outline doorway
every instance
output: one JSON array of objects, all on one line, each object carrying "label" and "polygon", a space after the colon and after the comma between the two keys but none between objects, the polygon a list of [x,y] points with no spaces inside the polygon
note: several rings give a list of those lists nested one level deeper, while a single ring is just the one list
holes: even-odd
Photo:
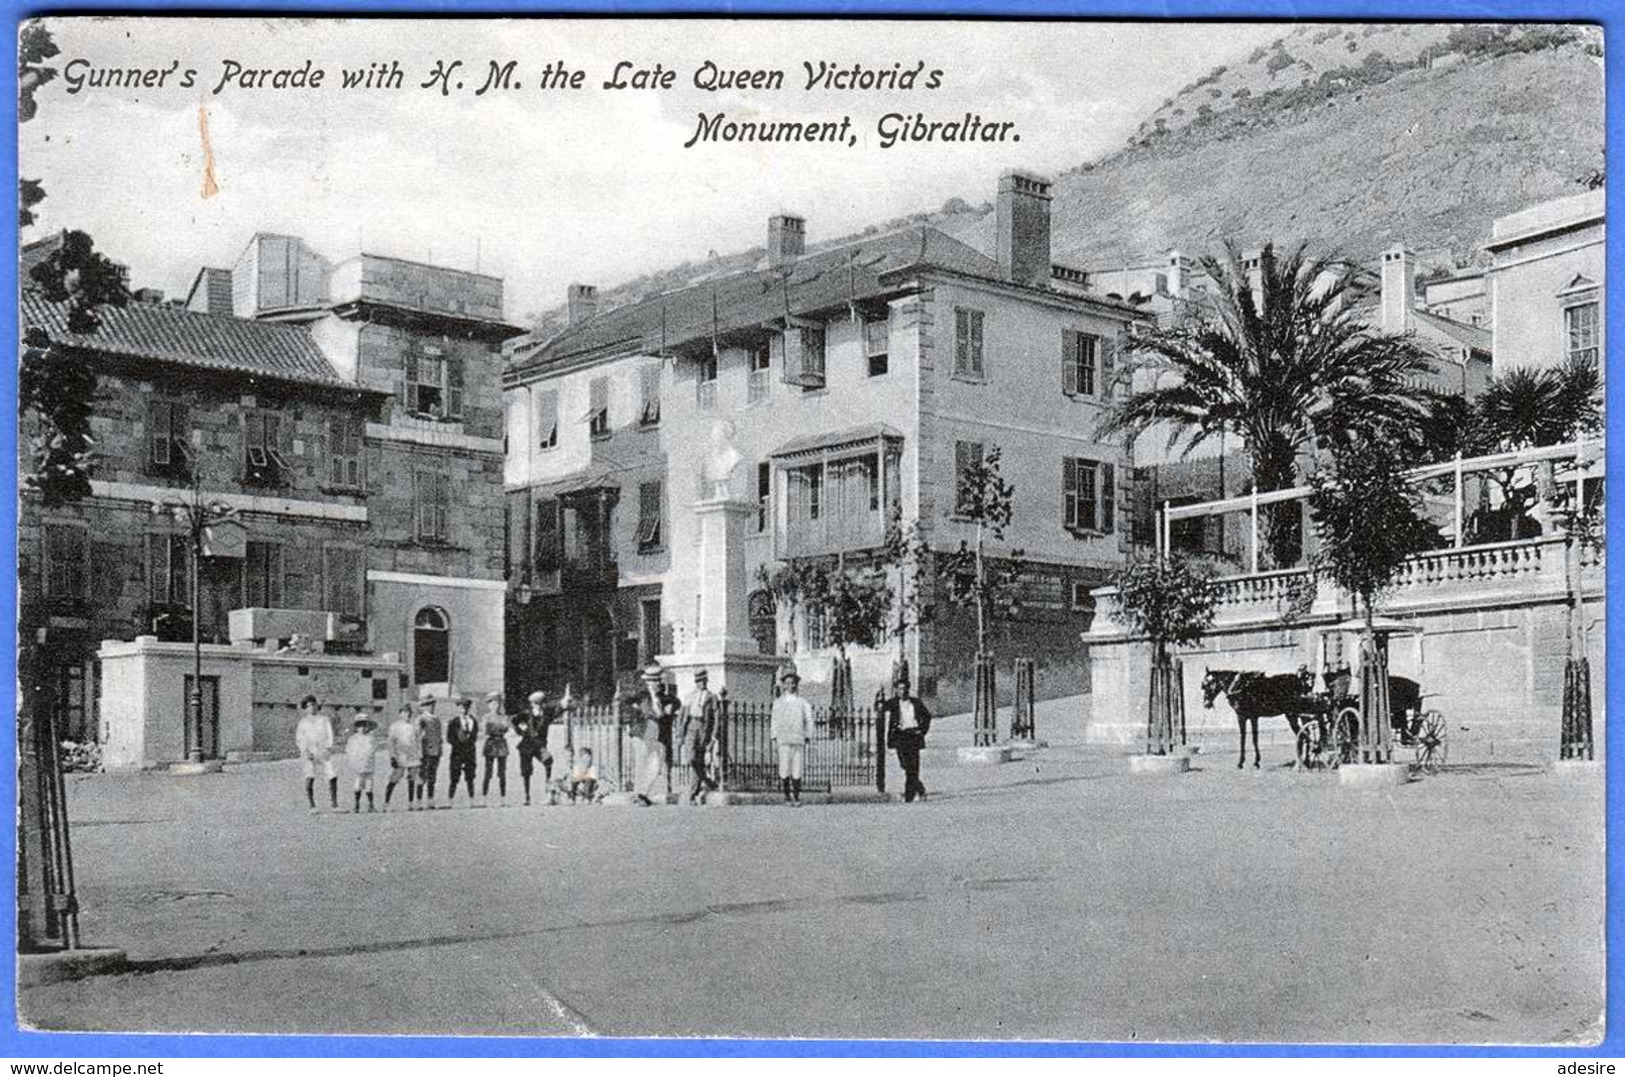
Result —
[{"label": "doorway", "polygon": [[413,680],[416,685],[450,683],[449,619],[445,611],[438,607],[425,607],[416,614],[413,631]]}]

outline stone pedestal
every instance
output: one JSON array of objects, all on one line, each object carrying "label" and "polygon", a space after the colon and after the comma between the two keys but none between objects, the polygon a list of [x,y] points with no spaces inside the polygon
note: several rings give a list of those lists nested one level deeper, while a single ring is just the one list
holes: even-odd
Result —
[{"label": "stone pedestal", "polygon": [[699,627],[691,646],[685,653],[656,656],[660,666],[674,674],[679,693],[685,700],[693,690],[695,673],[704,668],[709,674],[709,688],[719,693],[726,688],[730,700],[763,703],[771,700],[774,677],[784,660],[777,656],[760,654],[755,638],[750,634],[747,599],[750,583],[745,570],[744,542],[748,527],[753,527],[757,511],[755,503],[727,498],[712,498],[696,502],[692,507],[700,527],[699,592]]},{"label": "stone pedestal", "polygon": [[1599,760],[1576,760],[1556,760],[1552,765],[1552,770],[1557,775],[1574,779],[1600,779],[1603,775],[1603,762]]},{"label": "stone pedestal", "polygon": [[1412,778],[1410,766],[1404,763],[1377,763],[1373,764],[1345,764],[1338,768],[1339,784],[1345,787],[1368,789],[1390,788],[1408,783]]},{"label": "stone pedestal", "polygon": [[990,745],[988,746],[962,746],[957,749],[956,755],[959,765],[997,765],[1012,761],[1013,753],[1010,745]]},{"label": "stone pedestal", "polygon": [[1131,774],[1157,775],[1187,773],[1190,768],[1190,757],[1185,753],[1165,755],[1151,755],[1143,754],[1129,756],[1129,768]]}]

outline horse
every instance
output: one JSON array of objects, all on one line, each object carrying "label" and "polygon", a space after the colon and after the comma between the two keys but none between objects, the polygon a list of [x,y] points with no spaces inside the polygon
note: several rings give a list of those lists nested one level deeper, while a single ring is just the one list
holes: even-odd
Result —
[{"label": "horse", "polygon": [[1202,683],[1204,707],[1210,709],[1219,695],[1224,694],[1237,716],[1240,747],[1239,769],[1245,766],[1247,724],[1251,721],[1255,769],[1261,765],[1258,738],[1258,718],[1284,716],[1296,737],[1302,717],[1314,710],[1305,700],[1313,686],[1313,677],[1306,666],[1294,674],[1269,675],[1254,671],[1226,670],[1206,670]]}]

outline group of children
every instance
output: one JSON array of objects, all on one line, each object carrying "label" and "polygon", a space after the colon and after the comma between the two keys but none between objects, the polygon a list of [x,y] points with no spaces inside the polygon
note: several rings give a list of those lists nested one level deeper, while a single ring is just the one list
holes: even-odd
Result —
[{"label": "group of children", "polygon": [[[599,775],[589,747],[573,751],[569,773],[558,789],[552,783],[553,758],[547,747],[549,730],[560,711],[548,705],[541,691],[529,696],[529,711],[510,720],[501,711],[500,693],[487,695],[487,713],[479,723],[471,714],[472,698],[457,697],[458,714],[445,724],[437,717],[433,697],[400,707],[385,736],[391,771],[383,794],[386,811],[397,787],[405,781],[408,811],[433,808],[441,755],[451,754],[447,806],[455,797],[459,780],[464,781],[469,799],[473,801],[476,748],[483,729],[484,777],[481,796],[488,799],[495,775],[500,803],[506,804],[509,731],[517,733],[517,751],[525,805],[532,804],[532,778],[536,763],[542,763],[544,787],[555,801],[562,790],[572,800],[595,800]],[[341,755],[353,785],[353,812],[360,813],[363,796],[369,813],[377,810],[373,785],[377,767],[376,719],[365,708],[356,710],[341,750],[337,752],[333,718],[321,710],[315,696],[309,694],[300,701],[301,714],[294,736],[303,766],[308,810],[316,812],[315,786],[318,770],[326,777],[332,810],[339,809],[337,760]]]}]

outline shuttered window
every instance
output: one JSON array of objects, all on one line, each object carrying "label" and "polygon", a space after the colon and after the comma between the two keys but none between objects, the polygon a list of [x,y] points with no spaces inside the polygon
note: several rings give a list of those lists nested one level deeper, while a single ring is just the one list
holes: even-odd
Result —
[{"label": "shuttered window", "polygon": [[80,602],[89,598],[89,548],[87,528],[70,524],[50,524],[45,527],[46,596],[54,601]]},{"label": "shuttered window", "polygon": [[148,412],[148,462],[152,471],[163,474],[184,466],[192,461],[193,451],[190,442],[191,431],[189,408],[184,404],[163,400],[150,401]]},{"label": "shuttered window", "polygon": [[661,412],[660,399],[660,389],[661,367],[657,365],[646,365],[639,370],[639,379],[641,403],[640,410],[640,424],[646,426],[657,425],[660,421]]},{"label": "shuttered window", "polygon": [[983,459],[983,444],[974,442],[956,441],[954,467],[955,513],[967,512],[971,498],[972,471],[979,466]]},{"label": "shuttered window", "polygon": [[1082,458],[1063,458],[1063,525],[1070,530],[1110,533],[1115,527],[1115,468],[1113,464]]},{"label": "shuttered window", "polygon": [[292,423],[276,412],[261,410],[250,410],[244,414],[244,482],[251,485],[281,486],[292,478],[292,468],[290,463]]},{"label": "shuttered window", "polygon": [[252,540],[247,543],[243,579],[243,606],[250,608],[280,608],[284,606],[284,577],[283,548],[280,544]]},{"label": "shuttered window", "polygon": [[147,535],[147,564],[148,600],[154,604],[172,604],[185,605],[189,603],[188,540],[186,536],[166,533],[152,533]]},{"label": "shuttered window", "polygon": [[554,448],[559,444],[558,415],[558,395],[555,390],[536,391],[535,400],[537,439],[538,449],[545,450]]},{"label": "shuttered window", "polygon": [[1099,367],[1101,351],[1099,337],[1067,329],[1063,332],[1062,353],[1062,370],[1063,392],[1069,395],[1095,397],[1099,395],[1100,379]]},{"label": "shuttered window", "polygon": [[361,420],[356,415],[338,414],[330,417],[328,435],[328,475],[330,484],[337,487],[358,488],[362,487],[362,463],[363,429]]},{"label": "shuttered window", "polygon": [[955,308],[955,354],[953,371],[956,376],[980,379],[985,377],[984,350],[984,311],[968,308]]},{"label": "shuttered window", "polygon": [[438,542],[446,541],[449,534],[450,481],[446,473],[430,470],[415,471],[414,492],[415,527],[418,540]]},{"label": "shuttered window", "polygon": [[323,580],[324,590],[324,609],[331,612],[358,617],[362,616],[364,588],[362,551],[351,547],[329,546],[324,548]]},{"label": "shuttered window", "polygon": [[595,438],[609,435],[608,379],[603,377],[593,378],[589,384],[589,406],[587,416],[590,436]]},{"label": "shuttered window", "polygon": [[636,540],[640,552],[646,552],[659,548],[662,543],[662,483],[658,481],[640,483],[639,489],[639,519]]},{"label": "shuttered window", "polygon": [[540,499],[534,503],[534,565],[537,573],[551,573],[560,569],[563,557],[559,501],[552,499]]},{"label": "shuttered window", "polygon": [[435,419],[458,419],[462,417],[464,397],[464,362],[461,356],[448,355],[439,347],[425,345],[407,352],[405,373],[406,407],[409,412]]}]

